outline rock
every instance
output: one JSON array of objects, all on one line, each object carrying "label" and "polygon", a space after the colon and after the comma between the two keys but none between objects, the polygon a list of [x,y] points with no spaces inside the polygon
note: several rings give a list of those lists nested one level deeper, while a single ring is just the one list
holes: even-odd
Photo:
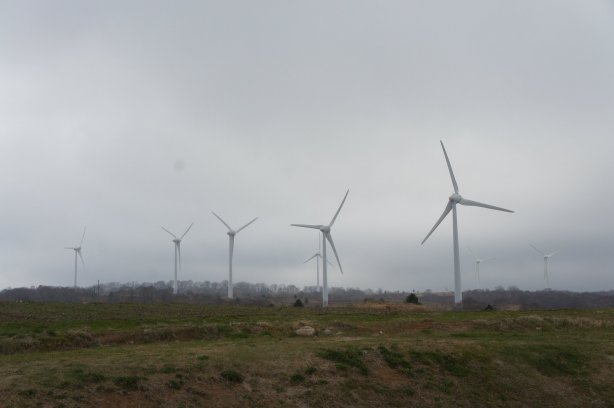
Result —
[{"label": "rock", "polygon": [[330,336],[332,335],[332,331],[331,330],[327,328],[328,329],[326,329],[321,333],[325,336]]},{"label": "rock", "polygon": [[296,330],[295,333],[296,334],[299,336],[312,336],[315,334],[315,330],[313,327],[309,326],[303,326]]}]

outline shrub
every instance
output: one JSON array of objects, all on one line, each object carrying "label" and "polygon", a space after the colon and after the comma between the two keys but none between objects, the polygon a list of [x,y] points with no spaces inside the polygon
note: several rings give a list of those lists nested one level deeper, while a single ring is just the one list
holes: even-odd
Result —
[{"label": "shrub", "polygon": [[419,299],[415,293],[410,293],[406,298],[405,302],[408,303],[419,305],[420,305]]},{"label": "shrub", "polygon": [[317,370],[317,368],[312,366],[308,367],[305,371],[305,372],[307,375],[311,375],[314,374]]},{"label": "shrub", "polygon": [[120,376],[118,377],[117,377],[113,380],[114,384],[128,390],[134,390],[138,389],[138,385],[140,380],[140,378],[136,376]]},{"label": "shrub", "polygon": [[296,384],[301,383],[305,381],[305,377],[301,374],[297,374],[290,375],[290,379],[291,383]]},{"label": "shrub", "polygon": [[363,352],[356,348],[351,348],[344,350],[339,350],[327,349],[321,350],[318,354],[319,357],[335,362],[338,369],[342,369],[347,366],[353,367],[359,370],[364,375],[368,375],[368,368],[362,360]]},{"label": "shrub", "polygon": [[244,380],[244,376],[234,370],[225,370],[220,373],[221,377],[230,382],[238,383],[242,383]]},{"label": "shrub", "polygon": [[303,302],[299,299],[295,299],[297,300],[295,301],[293,306],[296,307],[304,307],[304,306]]}]

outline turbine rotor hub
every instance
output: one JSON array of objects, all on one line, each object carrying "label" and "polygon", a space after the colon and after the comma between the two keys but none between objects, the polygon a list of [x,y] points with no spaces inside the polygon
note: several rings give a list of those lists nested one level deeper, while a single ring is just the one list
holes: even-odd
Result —
[{"label": "turbine rotor hub", "polygon": [[182,241],[179,239],[175,239],[172,241],[176,244],[178,244]]},{"label": "turbine rotor hub", "polygon": [[320,228],[320,232],[321,231],[325,233],[329,233],[331,229],[330,226],[321,226]]},{"label": "turbine rotor hub", "polygon": [[227,232],[227,235],[232,236],[233,236],[237,233],[235,232],[237,231],[231,230]]},{"label": "turbine rotor hub", "polygon": [[454,202],[455,204],[460,202],[462,200],[462,196],[456,192],[449,197],[449,201]]}]

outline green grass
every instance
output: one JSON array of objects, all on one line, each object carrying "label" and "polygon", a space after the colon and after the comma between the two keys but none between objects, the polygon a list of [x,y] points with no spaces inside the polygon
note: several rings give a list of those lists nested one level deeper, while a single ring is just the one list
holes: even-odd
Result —
[{"label": "green grass", "polygon": [[336,364],[337,369],[345,370],[347,367],[351,367],[355,368],[364,375],[367,375],[369,371],[367,365],[363,362],[364,351],[354,347],[350,348],[342,349],[324,349],[316,354],[320,357],[332,361]]},{"label": "green grass", "polygon": [[[268,406],[359,407],[386,406],[608,406],[614,395],[614,310],[589,310],[458,312],[350,307],[324,309],[164,304],[142,305],[0,303],[0,394],[3,406],[87,406],[88,402],[113,405],[119,395],[131,406],[262,406],[263,400]],[[306,323],[320,332],[330,328],[332,336],[297,337],[293,331]]]}]

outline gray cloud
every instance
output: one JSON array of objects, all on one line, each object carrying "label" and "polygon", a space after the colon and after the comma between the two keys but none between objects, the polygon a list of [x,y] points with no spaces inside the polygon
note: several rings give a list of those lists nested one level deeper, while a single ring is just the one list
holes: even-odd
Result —
[{"label": "gray cloud", "polygon": [[442,211],[452,190],[438,140],[444,139],[463,195],[518,211],[513,215],[466,207],[458,210],[464,287],[473,288],[473,265],[467,245],[496,260],[483,266],[483,283],[487,287],[515,285],[528,289],[542,289],[541,262],[527,242],[562,252],[551,260],[551,285],[556,289],[593,290],[612,288],[612,222],[610,216],[614,107],[614,8],[611,2],[431,2],[427,3],[334,1],[330,2],[119,2],[31,1],[0,4],[0,186],[2,192],[0,246],[0,287],[43,284],[69,285],[72,281],[72,252],[61,249],[78,241],[83,224],[89,226],[83,253],[88,265],[79,282],[169,280],[172,275],[172,244],[160,226],[180,231],[195,220],[196,224],[182,245],[184,265],[181,279],[225,280],[227,238],[212,209],[238,226],[259,215],[260,219],[237,238],[236,279],[254,282],[313,284],[313,267],[301,263],[317,249],[317,234],[289,227],[291,222],[328,223],[347,188],[352,190],[333,232],[346,273],[331,270],[330,285],[392,289],[452,288],[451,220],[446,220],[424,246],[419,244]]}]

